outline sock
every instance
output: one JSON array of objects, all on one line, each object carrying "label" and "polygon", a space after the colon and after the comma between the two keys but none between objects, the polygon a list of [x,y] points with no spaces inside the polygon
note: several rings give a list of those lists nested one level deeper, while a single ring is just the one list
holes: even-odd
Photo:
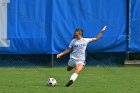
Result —
[{"label": "sock", "polygon": [[76,81],[75,80],[77,79],[78,75],[79,74],[73,73],[70,78],[70,80]]}]

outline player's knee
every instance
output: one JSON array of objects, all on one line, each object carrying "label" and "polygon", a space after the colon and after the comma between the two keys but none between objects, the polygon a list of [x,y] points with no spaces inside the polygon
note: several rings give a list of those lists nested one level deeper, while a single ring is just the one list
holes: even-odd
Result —
[{"label": "player's knee", "polygon": [[74,68],[69,67],[68,66],[67,71],[70,71]]},{"label": "player's knee", "polygon": [[71,71],[73,68],[74,67],[67,66],[67,71]]},{"label": "player's knee", "polygon": [[71,69],[67,68],[67,71],[71,71]]}]

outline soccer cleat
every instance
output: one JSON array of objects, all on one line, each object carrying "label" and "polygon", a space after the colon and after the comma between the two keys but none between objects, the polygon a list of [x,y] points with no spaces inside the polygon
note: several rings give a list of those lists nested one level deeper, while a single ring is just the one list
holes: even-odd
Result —
[{"label": "soccer cleat", "polygon": [[66,85],[66,87],[68,87],[73,84],[73,80],[70,80]]}]

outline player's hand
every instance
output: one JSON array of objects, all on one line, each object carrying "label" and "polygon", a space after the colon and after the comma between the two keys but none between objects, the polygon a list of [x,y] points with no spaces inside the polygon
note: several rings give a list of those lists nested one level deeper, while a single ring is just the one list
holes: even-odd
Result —
[{"label": "player's hand", "polygon": [[60,58],[62,55],[61,54],[57,54],[57,58]]},{"label": "player's hand", "polygon": [[104,26],[101,31],[102,32],[104,32],[106,30],[107,26]]}]

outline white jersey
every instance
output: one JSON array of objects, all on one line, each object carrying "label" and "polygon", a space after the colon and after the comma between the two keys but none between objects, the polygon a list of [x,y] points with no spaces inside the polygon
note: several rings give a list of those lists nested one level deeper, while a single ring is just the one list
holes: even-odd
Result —
[{"label": "white jersey", "polygon": [[72,58],[76,60],[79,60],[84,61],[86,56],[86,52],[85,54],[86,48],[88,43],[92,41],[92,38],[83,38],[79,40],[77,39],[73,39],[70,44],[69,47],[70,48],[74,49],[73,50],[70,54],[70,58]]}]

